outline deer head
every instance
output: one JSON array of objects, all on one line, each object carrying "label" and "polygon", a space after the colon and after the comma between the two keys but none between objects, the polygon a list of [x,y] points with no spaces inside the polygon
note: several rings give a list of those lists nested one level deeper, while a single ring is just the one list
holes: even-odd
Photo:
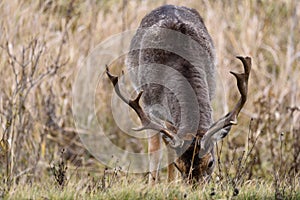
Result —
[{"label": "deer head", "polygon": [[187,133],[180,136],[177,133],[178,128],[173,125],[169,122],[165,122],[164,124],[160,124],[150,119],[143,109],[140,105],[139,102],[143,94],[143,90],[133,99],[128,99],[121,94],[118,82],[118,77],[111,74],[107,66],[106,73],[113,85],[117,95],[137,113],[142,125],[140,128],[136,128],[133,130],[140,131],[148,129],[157,131],[161,134],[166,144],[173,149],[175,154],[179,155],[178,159],[173,163],[175,166],[181,173],[184,178],[199,180],[204,177],[209,177],[211,174],[215,165],[215,157],[213,151],[215,143],[224,138],[229,133],[231,126],[237,124],[237,118],[247,99],[248,84],[248,80],[251,69],[251,57],[242,57],[238,56],[237,58],[242,62],[244,69],[243,73],[230,72],[236,79],[239,92],[241,96],[234,108],[226,115],[218,120],[207,130],[203,132],[193,133]]}]

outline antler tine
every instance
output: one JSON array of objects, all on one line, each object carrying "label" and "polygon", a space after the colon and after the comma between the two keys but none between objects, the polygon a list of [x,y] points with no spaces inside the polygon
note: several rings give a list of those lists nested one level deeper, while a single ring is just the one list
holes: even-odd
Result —
[{"label": "antler tine", "polygon": [[132,100],[125,98],[121,93],[118,82],[119,81],[119,77],[112,75],[109,70],[108,66],[106,66],[106,73],[113,85],[117,95],[121,98],[123,102],[124,102],[128,105],[133,109],[134,109],[141,121],[142,125],[142,127],[133,129],[133,130],[138,131],[149,129],[155,130],[160,132],[164,134],[165,136],[171,140],[173,144],[169,144],[174,148],[179,146],[182,145],[182,141],[179,139],[177,135],[171,133],[166,129],[162,126],[152,121],[151,121],[142,108],[139,103],[139,101],[144,91],[140,91],[136,98]]},{"label": "antler tine", "polygon": [[[139,106],[139,101],[143,93],[143,91],[140,92],[135,99],[131,100],[126,99],[121,93],[118,82],[119,81],[119,77],[112,75],[109,70],[108,66],[106,66],[106,72],[110,80],[113,84],[115,90],[118,96],[127,104],[132,108],[133,108],[141,120],[143,127],[144,128],[136,129],[137,130],[143,130],[148,128],[146,128],[151,122],[150,120],[144,112],[140,105]],[[159,130],[162,128],[158,127],[155,127],[156,129],[160,128]]]},{"label": "antler tine", "polygon": [[129,102],[121,93],[119,88],[119,84],[118,83],[119,77],[115,76],[111,74],[107,65],[106,66],[106,73],[112,83],[117,94],[126,104],[129,104]]},{"label": "antler tine", "polygon": [[245,57],[237,56],[238,59],[243,63],[244,69],[244,73],[241,74],[237,73],[231,71],[230,73],[234,75],[236,77],[238,89],[241,95],[241,97],[239,101],[235,107],[232,112],[233,117],[234,117],[233,121],[237,123],[237,117],[239,113],[244,105],[247,99],[248,87],[248,82],[249,76],[251,69],[251,58],[249,57]]},{"label": "antler tine", "polygon": [[[245,57],[237,56],[238,59],[243,63],[244,69],[244,73],[238,74],[240,73],[230,72],[230,73],[234,75],[237,81],[237,83],[238,89],[241,95],[241,97],[236,105],[233,110],[213,124],[204,135],[207,138],[212,137],[214,133],[215,133],[231,125],[236,125],[237,123],[237,118],[239,114],[247,99],[248,84],[248,80],[251,69],[251,58],[249,57]],[[225,134],[224,137],[226,136]]]}]

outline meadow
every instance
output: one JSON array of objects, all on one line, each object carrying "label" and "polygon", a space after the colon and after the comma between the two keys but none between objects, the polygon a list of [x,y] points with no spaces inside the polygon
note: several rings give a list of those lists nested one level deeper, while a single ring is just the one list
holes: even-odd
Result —
[{"label": "meadow", "polygon": [[[226,1],[210,0],[156,0],[152,1],[132,0],[43,0],[33,1],[1,0],[0,5],[0,177],[0,199],[240,199],[300,199],[300,39],[300,3],[296,0],[251,0],[247,1],[231,0]],[[218,82],[216,98],[213,102],[214,118],[218,119],[230,110],[238,97],[235,80],[228,72],[241,70],[241,64],[234,56],[243,55],[252,57],[252,70],[249,82],[249,93],[247,102],[239,117],[238,125],[234,127],[225,139],[217,144],[216,152],[218,159],[211,182],[194,185],[187,184],[179,177],[177,181],[170,183],[166,182],[166,169],[162,170],[160,183],[149,187],[147,174],[136,174],[125,172],[115,161],[110,168],[102,164],[85,147],[78,134],[84,131],[76,129],[72,107],[73,95],[72,91],[77,75],[85,60],[97,45],[116,34],[137,28],[142,18],[153,9],[164,4],[182,5],[196,9],[200,13],[215,44],[218,61]],[[107,135],[113,143],[120,147],[137,153],[147,151],[147,141],[125,135],[118,127],[112,115],[111,98],[113,89],[108,79],[101,78],[95,93],[95,112]],[[124,67],[124,55],[112,62],[111,66],[114,73],[120,73]]]}]

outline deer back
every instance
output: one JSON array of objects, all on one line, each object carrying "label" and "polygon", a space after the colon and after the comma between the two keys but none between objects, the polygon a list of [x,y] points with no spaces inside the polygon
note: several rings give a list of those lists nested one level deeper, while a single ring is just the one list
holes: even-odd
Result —
[{"label": "deer back", "polygon": [[126,60],[126,65],[130,74],[133,83],[137,90],[143,90],[144,92],[142,97],[145,111],[152,120],[166,120],[170,122],[179,129],[177,134],[182,135],[196,132],[201,133],[206,131],[212,123],[212,115],[211,100],[214,96],[215,84],[215,49],[211,38],[199,13],[195,10],[184,7],[180,7],[169,5],[165,5],[154,10],[144,17],[136,33],[131,42],[130,50]]}]

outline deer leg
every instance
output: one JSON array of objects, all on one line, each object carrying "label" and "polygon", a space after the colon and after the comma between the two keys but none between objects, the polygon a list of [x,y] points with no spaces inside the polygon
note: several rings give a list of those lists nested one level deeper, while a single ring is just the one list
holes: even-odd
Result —
[{"label": "deer leg", "polygon": [[176,156],[176,151],[175,153],[174,149],[168,148],[168,162],[169,164],[167,170],[168,168],[168,182],[171,182],[175,180],[176,173],[175,169],[176,171],[174,164],[173,164],[175,160]]},{"label": "deer leg", "polygon": [[[148,131],[149,135],[148,145],[149,163],[149,172],[150,170],[149,179],[149,183],[152,184],[153,184],[159,181],[159,172],[160,162],[162,157],[161,152],[161,146],[162,144],[161,139],[161,135],[155,131],[150,130]],[[152,134],[155,133],[157,134]]]}]

